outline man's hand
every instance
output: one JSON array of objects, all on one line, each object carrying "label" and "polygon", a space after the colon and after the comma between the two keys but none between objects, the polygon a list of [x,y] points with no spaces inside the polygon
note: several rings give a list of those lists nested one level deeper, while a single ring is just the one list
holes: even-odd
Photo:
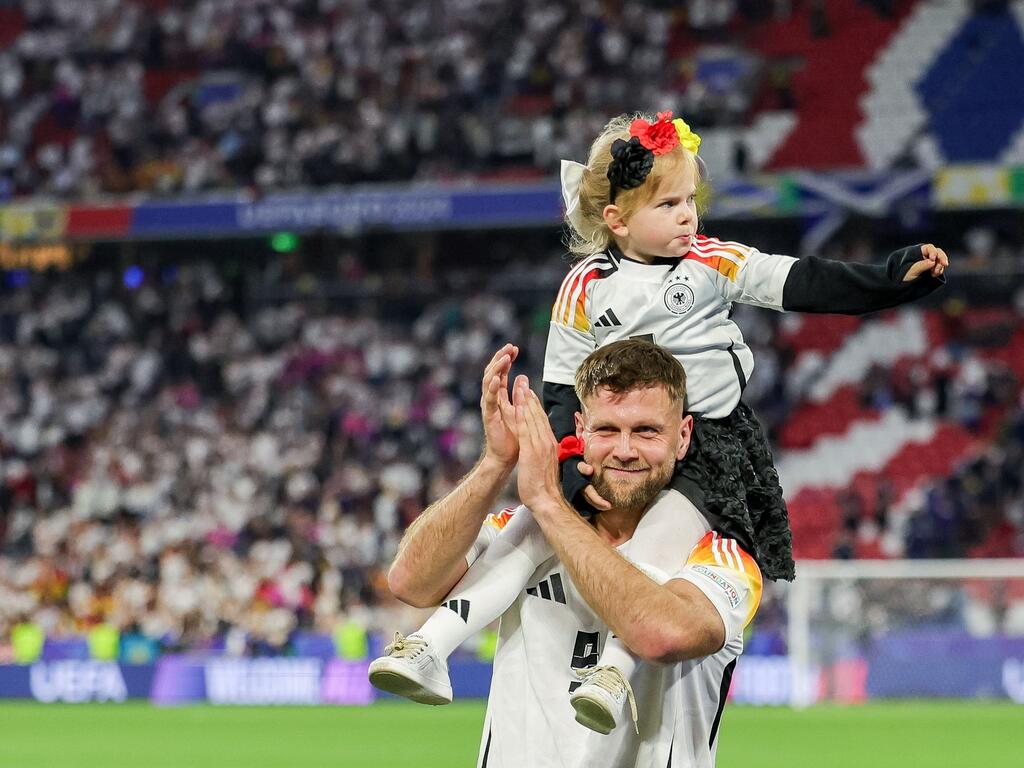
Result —
[{"label": "man's hand", "polygon": [[456,487],[429,507],[409,526],[400,543],[398,553],[388,573],[388,585],[394,595],[407,604],[422,608],[438,605],[468,570],[466,556],[473,544],[487,515],[492,511],[514,468],[519,452],[515,415],[507,390],[509,371],[520,350],[508,343],[496,353],[486,368],[482,382],[481,408],[486,444],[482,458]]},{"label": "man's hand", "polygon": [[495,353],[485,370],[482,382],[481,413],[485,439],[484,459],[489,459],[509,470],[515,466],[519,453],[519,445],[516,430],[515,412],[508,395],[508,378],[511,367],[519,352],[518,346],[507,344]]},{"label": "man's hand", "polygon": [[921,246],[922,259],[911,266],[902,280],[906,282],[915,280],[926,272],[933,277],[940,277],[949,263],[948,257],[944,251],[930,243]]},{"label": "man's hand", "polygon": [[520,500],[538,517],[543,514],[544,509],[553,502],[568,507],[561,492],[559,476],[558,445],[540,400],[530,388],[528,377],[517,376],[513,390],[513,401],[519,448],[518,488]]}]

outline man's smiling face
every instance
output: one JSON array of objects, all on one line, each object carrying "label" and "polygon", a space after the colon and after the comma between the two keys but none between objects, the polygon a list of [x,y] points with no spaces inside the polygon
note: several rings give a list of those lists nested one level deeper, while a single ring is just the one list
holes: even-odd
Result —
[{"label": "man's smiling face", "polygon": [[673,476],[676,461],[684,456],[688,447],[692,420],[682,415],[682,403],[672,398],[663,386],[652,386],[617,393],[603,386],[584,401],[582,412],[577,418],[577,432],[585,441],[584,460],[595,469],[591,482],[600,495],[619,511],[642,512]]}]

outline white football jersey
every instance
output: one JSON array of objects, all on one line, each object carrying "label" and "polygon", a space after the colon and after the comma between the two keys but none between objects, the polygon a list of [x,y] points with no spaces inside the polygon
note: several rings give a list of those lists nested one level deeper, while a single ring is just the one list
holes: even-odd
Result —
[{"label": "white football jersey", "polygon": [[683,365],[686,372],[689,410],[709,418],[725,418],[736,406],[755,364],[738,326],[729,318],[732,301],[782,310],[783,289],[795,257],[767,254],[738,243],[697,235],[690,251],[680,259],[661,258],[650,264],[627,259],[615,250],[587,257],[572,268],[564,280],[553,308],[546,351],[543,381],[573,386],[575,371],[586,356],[605,343],[642,336],[668,349]]},{"label": "white football jersey", "polygon": [[[627,723],[605,737],[576,724],[568,695],[579,680],[574,671],[596,665],[609,630],[579,594],[562,564],[553,556],[541,564],[511,607],[502,615],[487,710],[478,759],[478,768],[619,768],[655,765],[677,768],[711,768],[719,722],[734,662],[742,650],[742,630],[754,615],[761,595],[761,576],[754,561],[734,542],[709,531],[670,577],[688,579],[705,593],[721,614],[729,639],[722,651],[703,659],[672,665],[640,664],[631,680],[638,707],[640,735]],[[485,525],[534,525],[530,512],[521,505],[513,514],[504,513]],[[618,548],[626,555],[629,541]]]}]

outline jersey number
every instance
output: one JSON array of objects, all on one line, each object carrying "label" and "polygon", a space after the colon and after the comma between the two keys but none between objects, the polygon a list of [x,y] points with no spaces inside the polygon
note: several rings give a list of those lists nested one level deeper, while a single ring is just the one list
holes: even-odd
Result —
[{"label": "jersey number", "polygon": [[[572,669],[583,669],[597,665],[599,658],[599,633],[578,631],[575,641],[572,657],[570,664]],[[581,681],[573,681],[568,688],[570,693],[580,686]]]}]

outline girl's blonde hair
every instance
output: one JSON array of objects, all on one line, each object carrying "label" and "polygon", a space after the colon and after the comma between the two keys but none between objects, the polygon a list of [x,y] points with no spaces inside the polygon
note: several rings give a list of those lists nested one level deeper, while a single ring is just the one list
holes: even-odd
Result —
[{"label": "girl's blonde hair", "polygon": [[[603,218],[603,210],[610,202],[610,184],[607,174],[612,159],[611,146],[617,139],[630,140],[630,124],[638,118],[654,123],[655,116],[645,113],[622,114],[610,120],[592,144],[579,189],[579,207],[575,223],[567,221],[568,227],[567,247],[574,256],[583,257],[606,250],[613,241],[613,236]],[[698,202],[707,196],[705,181],[701,179],[696,154],[676,145],[671,151],[655,157],[653,167],[643,184],[633,189],[617,189],[615,203],[627,217],[651,200],[664,179],[673,175],[681,168],[688,168],[698,180]]]}]

